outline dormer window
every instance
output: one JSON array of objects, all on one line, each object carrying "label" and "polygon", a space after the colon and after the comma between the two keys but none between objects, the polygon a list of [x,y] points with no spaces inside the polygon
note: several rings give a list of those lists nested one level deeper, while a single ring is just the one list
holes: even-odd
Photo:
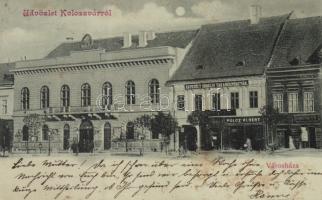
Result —
[{"label": "dormer window", "polygon": [[237,62],[235,66],[238,66],[236,67],[241,66],[245,66],[245,61],[241,61]]},{"label": "dormer window", "polygon": [[89,34],[85,34],[83,38],[82,39],[81,44],[81,48],[84,49],[91,49],[93,45],[93,41],[91,35]]},{"label": "dormer window", "polygon": [[198,65],[197,67],[196,65],[196,70],[203,70],[204,68],[204,66],[202,65]]},{"label": "dormer window", "polygon": [[297,57],[295,58],[289,62],[291,65],[296,66],[294,65],[299,65],[300,63],[299,57],[298,59]]}]

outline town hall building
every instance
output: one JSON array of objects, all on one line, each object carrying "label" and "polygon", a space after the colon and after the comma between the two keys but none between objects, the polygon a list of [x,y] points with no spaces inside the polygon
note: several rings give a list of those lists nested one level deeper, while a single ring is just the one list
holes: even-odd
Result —
[{"label": "town hall building", "polygon": [[162,151],[162,141],[159,133],[152,133],[148,131],[143,135],[137,130],[133,121],[144,114],[152,115],[158,111],[170,112],[171,107],[169,97],[170,88],[165,87],[165,83],[174,72],[198,30],[187,30],[174,32],[156,33],[152,31],[142,31],[137,35],[126,33],[121,37],[95,40],[87,33],[80,42],[65,42],[52,51],[44,59],[19,61],[13,71],[15,76],[14,99],[14,112],[13,116],[15,137],[12,148],[16,151],[48,151],[49,147],[54,152],[68,151],[73,144],[79,144],[78,152],[88,152],[109,150],[122,151],[138,151],[137,148],[143,145],[144,151]]}]

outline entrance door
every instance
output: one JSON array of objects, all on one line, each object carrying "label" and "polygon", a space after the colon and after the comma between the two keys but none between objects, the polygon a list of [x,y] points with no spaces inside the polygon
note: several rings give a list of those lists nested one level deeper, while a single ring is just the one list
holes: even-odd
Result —
[{"label": "entrance door", "polygon": [[240,126],[233,126],[235,127],[231,127],[230,131],[230,135],[229,136],[231,140],[230,143],[231,145],[229,146],[233,149],[238,149],[236,150],[243,149],[244,147],[244,145],[246,140],[246,136],[244,134],[244,127]]},{"label": "entrance door", "polygon": [[92,123],[89,121],[83,121],[80,126],[79,146],[79,152],[92,152],[94,147],[93,139],[94,139],[93,135],[93,131],[94,131]]},{"label": "entrance door", "polygon": [[107,150],[111,148],[111,126],[109,122],[106,122],[104,126],[104,150]]},{"label": "entrance door", "polygon": [[185,145],[187,149],[187,150],[192,151],[196,151],[197,147],[197,131],[195,127],[191,126],[186,126],[185,128],[184,126],[185,138],[185,143],[186,143]]},{"label": "entrance door", "polygon": [[63,141],[63,148],[64,150],[68,150],[68,149],[70,146],[69,142],[70,138],[70,128],[68,124],[65,124],[64,128],[63,137],[64,138]]},{"label": "entrance door", "polygon": [[316,148],[316,138],[315,129],[314,127],[310,127],[308,128],[309,136],[309,148]]}]

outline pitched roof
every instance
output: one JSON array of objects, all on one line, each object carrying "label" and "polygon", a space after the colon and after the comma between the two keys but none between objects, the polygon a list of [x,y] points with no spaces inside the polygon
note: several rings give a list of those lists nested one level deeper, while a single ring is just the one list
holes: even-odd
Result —
[{"label": "pitched roof", "polygon": [[0,63],[0,85],[12,85],[14,83],[13,76],[11,72],[8,70],[11,70],[15,68],[15,63]]},{"label": "pitched roof", "polygon": [[308,18],[294,19],[288,20],[283,31],[281,33],[280,39],[275,48],[274,55],[272,60],[271,67],[285,67],[293,65],[309,63],[307,64],[315,64],[321,62],[321,58],[317,58],[318,54],[322,47],[322,17],[310,17]]},{"label": "pitched roof", "polygon": [[259,23],[255,25],[251,25],[249,20],[236,21],[217,24],[203,25],[196,38],[177,71],[175,72],[170,81],[177,81],[214,78],[238,76],[254,75],[263,74],[265,67],[270,59],[273,48],[277,37],[280,31],[282,25],[289,16],[290,15],[285,15],[267,18],[262,18]]},{"label": "pitched roof", "polygon": [[[199,30],[186,30],[184,31],[168,32],[160,33],[156,33],[155,39],[148,41],[146,48],[153,47],[168,46],[181,48],[185,48],[191,41],[195,36]],[[106,52],[111,51],[115,51],[123,49],[123,37],[115,37],[111,38],[99,39],[93,41],[92,49],[96,49],[100,48],[106,50]],[[70,51],[79,51],[83,50],[81,47],[82,41],[74,42],[63,43],[49,53],[45,58],[50,58],[70,55]],[[138,44],[138,35],[132,35],[132,44],[131,49],[137,48]],[[128,49],[130,48],[125,48]]]}]

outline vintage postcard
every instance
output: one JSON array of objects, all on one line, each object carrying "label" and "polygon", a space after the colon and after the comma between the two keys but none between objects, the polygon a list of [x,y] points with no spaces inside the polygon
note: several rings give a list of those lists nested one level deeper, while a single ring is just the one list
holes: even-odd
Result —
[{"label": "vintage postcard", "polygon": [[93,1],[77,0],[0,0],[0,200],[149,200],[205,200],[222,199],[245,200],[322,200],[322,0],[138,0],[97,0]]}]

